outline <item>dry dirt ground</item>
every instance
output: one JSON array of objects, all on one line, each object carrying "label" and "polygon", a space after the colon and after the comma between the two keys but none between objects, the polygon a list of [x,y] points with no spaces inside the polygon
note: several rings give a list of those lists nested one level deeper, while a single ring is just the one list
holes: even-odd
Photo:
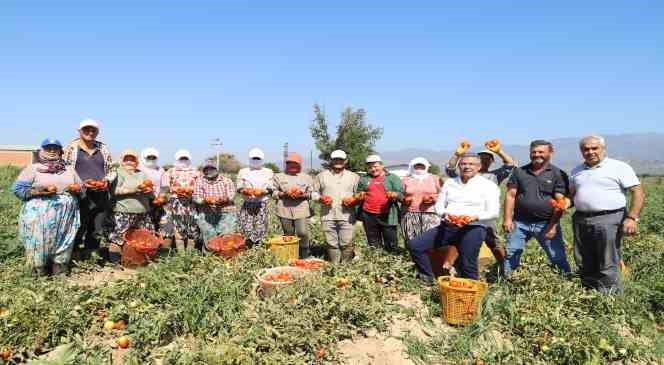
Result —
[{"label": "dry dirt ground", "polygon": [[[415,365],[407,356],[405,346],[400,338],[407,334],[426,340],[429,336],[421,318],[428,318],[428,311],[418,294],[402,294],[396,303],[405,308],[408,314],[398,314],[390,320],[387,331],[381,332],[374,330],[368,332],[363,335],[357,335],[352,339],[343,341],[338,344],[337,350],[344,364],[353,365]],[[131,278],[136,274],[136,270],[117,267],[105,267],[97,271],[73,274],[69,278],[69,282],[73,285],[95,288],[110,284],[110,283]],[[126,350],[119,349],[113,341],[109,341],[109,345],[112,349],[113,364],[122,364],[122,360]],[[445,326],[439,317],[434,317],[433,321],[438,329]],[[44,357],[51,360],[58,355],[59,351],[57,349]]]},{"label": "dry dirt ground", "polygon": [[[407,334],[425,340],[429,337],[421,318],[428,318],[428,311],[418,294],[407,294],[401,296],[397,303],[407,309],[412,315],[400,314],[391,319],[386,332],[371,331],[363,336],[357,336],[350,340],[341,341],[338,345],[338,349],[344,364],[353,365],[415,365],[407,356],[405,347],[400,338]],[[434,325],[438,328],[445,327],[440,318],[433,317]]]}]

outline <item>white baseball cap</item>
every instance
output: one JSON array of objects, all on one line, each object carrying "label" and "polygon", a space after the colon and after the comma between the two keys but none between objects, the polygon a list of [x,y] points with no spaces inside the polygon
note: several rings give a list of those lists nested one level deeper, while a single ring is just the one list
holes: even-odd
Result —
[{"label": "white baseball cap", "polygon": [[178,160],[185,157],[189,159],[190,160],[192,159],[191,154],[188,150],[183,149],[179,149],[175,154],[175,160]]},{"label": "white baseball cap", "polygon": [[371,155],[369,155],[366,159],[366,163],[382,162],[382,160],[380,156],[375,154]]},{"label": "white baseball cap", "polygon": [[82,121],[79,126],[79,130],[84,128],[85,127],[93,127],[97,129],[99,129],[99,127],[98,122],[92,119],[86,119]]},{"label": "white baseball cap", "polygon": [[257,158],[263,160],[265,156],[263,151],[259,148],[252,148],[249,152],[249,159],[252,159]]},{"label": "white baseball cap", "polygon": [[152,147],[150,147],[143,150],[142,149],[141,155],[144,159],[148,157],[149,156],[154,156],[157,158],[161,157],[160,156],[159,152],[156,148]]},{"label": "white baseball cap", "polygon": [[330,156],[331,159],[340,159],[344,160],[347,158],[347,154],[344,151],[340,150],[336,150],[332,152]]},{"label": "white baseball cap", "polygon": [[479,151],[478,154],[485,154],[489,155],[493,158],[495,159],[495,153],[492,151],[488,149],[486,149]]}]

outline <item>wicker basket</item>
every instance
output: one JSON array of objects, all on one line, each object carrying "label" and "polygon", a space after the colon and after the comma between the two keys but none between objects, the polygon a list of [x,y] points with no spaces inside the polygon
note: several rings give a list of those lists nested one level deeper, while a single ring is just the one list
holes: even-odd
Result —
[{"label": "wicker basket", "polygon": [[207,241],[206,248],[210,251],[224,258],[228,259],[236,256],[246,250],[245,239],[243,235],[235,233],[235,234],[218,235],[213,237]]},{"label": "wicker basket", "polygon": [[272,238],[268,241],[271,250],[274,251],[278,258],[285,263],[295,260],[299,258],[299,244],[300,238],[296,236],[278,236]]},{"label": "wicker basket", "polygon": [[[450,324],[457,325],[464,325],[469,324],[475,321],[480,310],[483,299],[487,288],[487,284],[483,282],[469,279],[464,279],[447,276],[441,276],[437,281],[439,292],[441,305],[444,319]],[[454,287],[455,284],[465,287]]]},{"label": "wicker basket", "polygon": [[122,253],[121,262],[124,267],[131,267],[144,266],[148,263],[150,258],[155,256],[159,248],[163,244],[163,240],[160,238],[152,231],[144,229],[131,229],[124,234],[123,238],[125,242],[122,249]]}]

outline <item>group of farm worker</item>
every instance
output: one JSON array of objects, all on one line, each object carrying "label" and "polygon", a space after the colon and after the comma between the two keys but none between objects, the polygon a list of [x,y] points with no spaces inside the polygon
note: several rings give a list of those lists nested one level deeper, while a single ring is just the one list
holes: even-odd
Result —
[{"label": "group of farm worker", "polygon": [[[555,149],[549,141],[537,140],[530,144],[530,163],[518,168],[496,139],[485,143],[486,149],[476,153],[469,153],[470,143],[462,141],[446,166],[447,181],[429,172],[430,163],[421,156],[410,161],[408,175],[401,178],[385,169],[380,156],[371,154],[366,160],[367,174],[361,176],[347,169],[347,154],[339,149],[331,153],[328,168],[314,177],[302,171],[303,159],[295,152],[287,156],[285,172],[275,173],[264,165],[264,152],[256,147],[248,152],[248,166],[240,170],[235,182],[221,174],[213,161],[205,161],[200,169],[193,165],[191,154],[185,150],[176,151],[174,166],[166,172],[159,164],[159,151],[149,147],[139,154],[132,150],[122,151],[118,168],[113,168],[111,154],[106,144],[98,141],[99,125],[95,120],[85,120],[79,124],[79,137],[64,147],[58,140],[49,138],[42,142],[38,161],[21,172],[11,190],[24,202],[19,219],[19,235],[25,246],[28,262],[38,275],[65,273],[74,250],[99,248],[102,236],[108,240],[108,259],[114,263],[120,260],[125,233],[132,229],[142,228],[157,232],[180,252],[190,249],[200,240],[205,251],[207,241],[214,236],[237,232],[244,236],[250,248],[266,241],[269,221],[268,199],[273,197],[284,234],[299,236],[299,257],[309,257],[308,219],[313,215],[312,200],[320,203],[321,223],[327,244],[328,259],[334,264],[354,258],[353,228],[357,219],[363,223],[369,245],[394,252],[398,246],[398,227],[402,230],[408,249],[422,281],[432,282],[434,276],[428,252],[435,248],[453,245],[459,250],[456,265],[460,276],[478,280],[478,257],[482,243],[488,244],[507,276],[517,268],[526,243],[531,238],[536,238],[553,266],[562,272],[570,272],[559,222],[564,211],[574,205],[574,254],[583,285],[607,292],[620,290],[619,269],[622,235],[635,233],[644,201],[643,189],[633,169],[626,163],[607,157],[605,140],[599,136],[584,137],[579,144],[583,162],[567,174],[550,162]],[[505,250],[498,243],[497,221],[500,208],[500,184],[507,179],[502,229],[507,235]],[[504,164],[496,170],[489,170],[498,155]],[[235,204],[236,193],[242,200],[239,210]],[[627,192],[632,196],[627,208]]]}]

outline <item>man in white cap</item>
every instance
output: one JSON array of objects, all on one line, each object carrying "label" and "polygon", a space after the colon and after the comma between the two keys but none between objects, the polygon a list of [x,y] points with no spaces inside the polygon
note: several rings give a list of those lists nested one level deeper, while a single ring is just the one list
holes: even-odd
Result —
[{"label": "man in white cap", "polygon": [[359,175],[345,168],[347,156],[343,150],[334,150],[330,156],[329,169],[325,170],[317,175],[314,182],[314,192],[312,197],[321,203],[320,213],[322,226],[328,246],[328,255],[331,262],[336,264],[342,261],[348,261],[353,258],[354,252],[352,244],[353,228],[355,221],[354,207],[355,202],[353,198],[357,190]]},{"label": "man in white cap", "polygon": [[366,160],[368,174],[360,178],[357,189],[356,200],[361,203],[358,209],[358,219],[363,221],[367,238],[369,245],[375,247],[382,247],[389,251],[395,251],[398,245],[397,229],[400,212],[399,201],[403,199],[402,185],[400,177],[385,170],[380,155],[369,155]]},{"label": "man in white cap", "polygon": [[[87,252],[99,248],[99,240],[103,233],[103,226],[110,208],[108,186],[109,182],[115,180],[115,173],[112,169],[112,155],[107,145],[96,139],[99,133],[99,125],[95,120],[87,119],[80,123],[78,130],[79,137],[70,142],[63,150],[63,158],[65,162],[73,167],[86,185],[87,191],[84,198],[80,201],[81,223],[74,245],[76,251],[82,242]],[[102,183],[104,185],[92,185],[93,181]]]},{"label": "man in white cap", "polygon": [[[494,182],[499,185],[508,177],[515,168],[515,161],[503,149],[501,143],[497,140],[493,140],[485,142],[485,149],[478,152],[481,160],[481,168],[479,172],[480,175]],[[449,177],[454,178],[458,176],[457,165],[460,157],[464,155],[471,146],[467,141],[462,141],[459,145],[450,159],[446,167],[446,172]],[[495,159],[495,154],[501,158],[503,165],[497,169],[493,170],[489,170]]]},{"label": "man in white cap", "polygon": [[[481,161],[481,166],[479,175],[484,177],[499,185],[511,175],[512,171],[516,168],[514,159],[505,152],[499,140],[493,140],[485,142],[485,148],[478,153]],[[502,262],[506,254],[504,248],[500,246],[496,226],[495,221],[487,226],[486,245],[491,249],[494,256],[498,262]],[[454,154],[450,159],[446,167],[446,173],[450,178],[454,178],[458,177],[457,166],[460,157],[464,155],[470,147],[470,143],[466,141],[462,141],[457,148]],[[503,165],[497,169],[489,170],[495,160],[496,155],[501,158]]]},{"label": "man in white cap", "polygon": [[237,177],[236,186],[243,200],[239,215],[239,221],[240,229],[246,240],[247,245],[251,247],[260,243],[267,237],[269,223],[267,202],[269,197],[273,191],[273,171],[268,168],[264,167],[265,159],[264,152],[259,148],[252,148],[249,152],[248,156],[249,160],[249,166],[241,169],[238,173]]}]

